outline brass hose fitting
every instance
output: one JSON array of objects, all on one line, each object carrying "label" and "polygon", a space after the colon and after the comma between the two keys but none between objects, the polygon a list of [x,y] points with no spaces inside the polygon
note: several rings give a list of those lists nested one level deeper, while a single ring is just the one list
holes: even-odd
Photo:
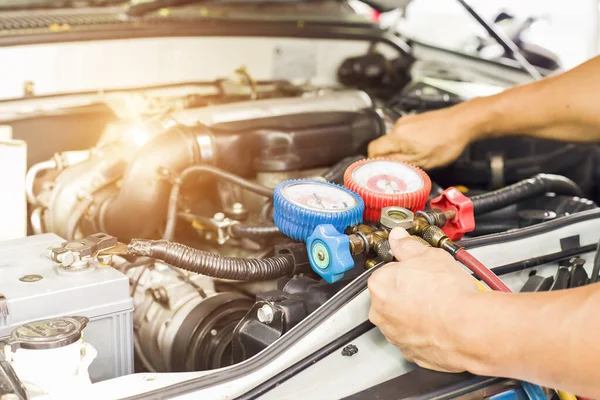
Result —
[{"label": "brass hose fitting", "polygon": [[422,238],[432,246],[432,247],[441,248],[448,252],[454,257],[461,247],[455,243],[438,227],[433,225],[428,226],[423,228],[422,233]]}]

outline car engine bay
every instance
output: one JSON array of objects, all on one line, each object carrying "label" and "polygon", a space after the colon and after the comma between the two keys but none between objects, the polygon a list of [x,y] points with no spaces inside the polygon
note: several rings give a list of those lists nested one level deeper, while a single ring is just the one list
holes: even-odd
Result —
[{"label": "car engine bay", "polygon": [[[451,166],[429,171],[389,158],[367,159],[367,144],[390,131],[397,118],[446,107],[517,84],[481,73],[480,79],[465,79],[457,65],[444,67],[406,54],[391,59],[374,49],[365,54],[345,58],[338,66],[336,85],[278,79],[260,80],[243,66],[217,81],[106,91],[97,104],[67,108],[60,105],[69,95],[3,100],[0,108],[18,139],[47,124],[44,103],[68,117],[52,124],[69,142],[29,144],[28,170],[22,190],[6,193],[27,198],[28,237],[0,243],[0,338],[8,343],[5,354],[30,395],[56,394],[68,396],[58,383],[69,382],[69,393],[132,374],[211,372],[257,360],[293,331],[298,332],[342,298],[364,300],[367,273],[394,259],[386,237],[393,227],[401,226],[426,245],[445,249],[466,265],[470,260],[460,257],[472,249],[514,291],[559,290],[595,282],[598,278],[595,238],[580,238],[570,227],[598,218],[597,147],[525,138],[491,139],[474,144]],[[90,356],[76,363],[89,368],[89,381],[61,380],[55,360],[70,357],[58,350],[77,344],[85,327],[86,350],[75,351]],[[551,235],[552,247],[528,258],[513,249],[536,236]],[[16,357],[17,348],[54,351],[32,368],[31,360]],[[77,110],[87,107],[111,118],[78,116]],[[94,135],[81,136],[86,119],[96,126]],[[44,368],[58,371],[42,378]],[[498,282],[483,280],[490,289]]]}]

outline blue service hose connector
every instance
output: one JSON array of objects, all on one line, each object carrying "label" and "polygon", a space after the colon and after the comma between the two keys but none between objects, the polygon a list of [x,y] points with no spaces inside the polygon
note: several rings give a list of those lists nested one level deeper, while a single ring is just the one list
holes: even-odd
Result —
[{"label": "blue service hose connector", "polygon": [[339,232],[332,224],[324,224],[316,227],[312,235],[307,238],[306,242],[310,265],[314,271],[324,279],[327,283],[333,283],[338,281],[343,278],[345,272],[352,268],[354,264],[350,249],[349,236]]}]

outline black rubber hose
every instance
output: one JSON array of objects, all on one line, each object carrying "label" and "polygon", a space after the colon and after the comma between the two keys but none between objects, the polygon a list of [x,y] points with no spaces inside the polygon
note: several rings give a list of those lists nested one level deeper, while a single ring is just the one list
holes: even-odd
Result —
[{"label": "black rubber hose", "polygon": [[247,190],[269,198],[273,197],[273,189],[267,187],[247,180],[218,168],[207,165],[194,165],[183,170],[178,179],[172,186],[168,202],[166,224],[163,236],[163,240],[173,240],[177,221],[177,209],[181,186],[191,175],[199,174],[203,173],[224,181],[237,185]]},{"label": "black rubber hose", "polygon": [[576,183],[569,179],[560,175],[546,174],[539,174],[531,178],[521,181],[501,189],[472,197],[473,206],[475,215],[481,215],[491,211],[497,210],[505,207],[549,192],[553,192],[557,194],[577,196],[582,196],[582,191]]},{"label": "black rubber hose", "polygon": [[177,243],[161,240],[133,239],[128,246],[128,253],[132,255],[150,257],[160,260],[175,267],[215,278],[245,281],[260,281],[293,275],[295,268],[293,258],[287,255],[276,256],[262,259],[247,259],[221,256],[199,250]]},{"label": "black rubber hose", "polygon": [[235,237],[256,239],[267,238],[275,236],[281,235],[280,230],[274,224],[254,225],[250,225],[239,223],[240,224],[235,224],[230,227],[230,233]]},{"label": "black rubber hose", "polygon": [[493,234],[508,231],[508,230],[518,228],[518,224],[509,222],[503,223],[497,222],[499,223],[494,223],[476,224],[475,230],[469,233],[469,237],[474,237]]},{"label": "black rubber hose", "polygon": [[338,162],[325,172],[321,177],[328,181],[339,184],[343,184],[344,174],[347,168],[355,162],[366,158],[362,155],[358,155],[356,156],[350,156],[344,158]]},{"label": "black rubber hose", "polygon": [[590,279],[590,283],[594,283],[597,282],[600,274],[600,241],[597,246],[594,258],[593,264],[593,268]]}]

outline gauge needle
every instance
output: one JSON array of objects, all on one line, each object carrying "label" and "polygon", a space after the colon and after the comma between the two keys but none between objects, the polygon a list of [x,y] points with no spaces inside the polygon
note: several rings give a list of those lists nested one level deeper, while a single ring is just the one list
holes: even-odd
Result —
[{"label": "gauge needle", "polygon": [[313,193],[313,195],[315,198],[317,202],[317,204],[318,204],[323,208],[325,208],[323,204],[322,203],[321,199],[315,194],[317,193]]},{"label": "gauge needle", "polygon": [[397,193],[397,191],[392,184],[392,182],[389,178],[384,181],[385,183],[384,185],[391,190],[392,193]]}]

